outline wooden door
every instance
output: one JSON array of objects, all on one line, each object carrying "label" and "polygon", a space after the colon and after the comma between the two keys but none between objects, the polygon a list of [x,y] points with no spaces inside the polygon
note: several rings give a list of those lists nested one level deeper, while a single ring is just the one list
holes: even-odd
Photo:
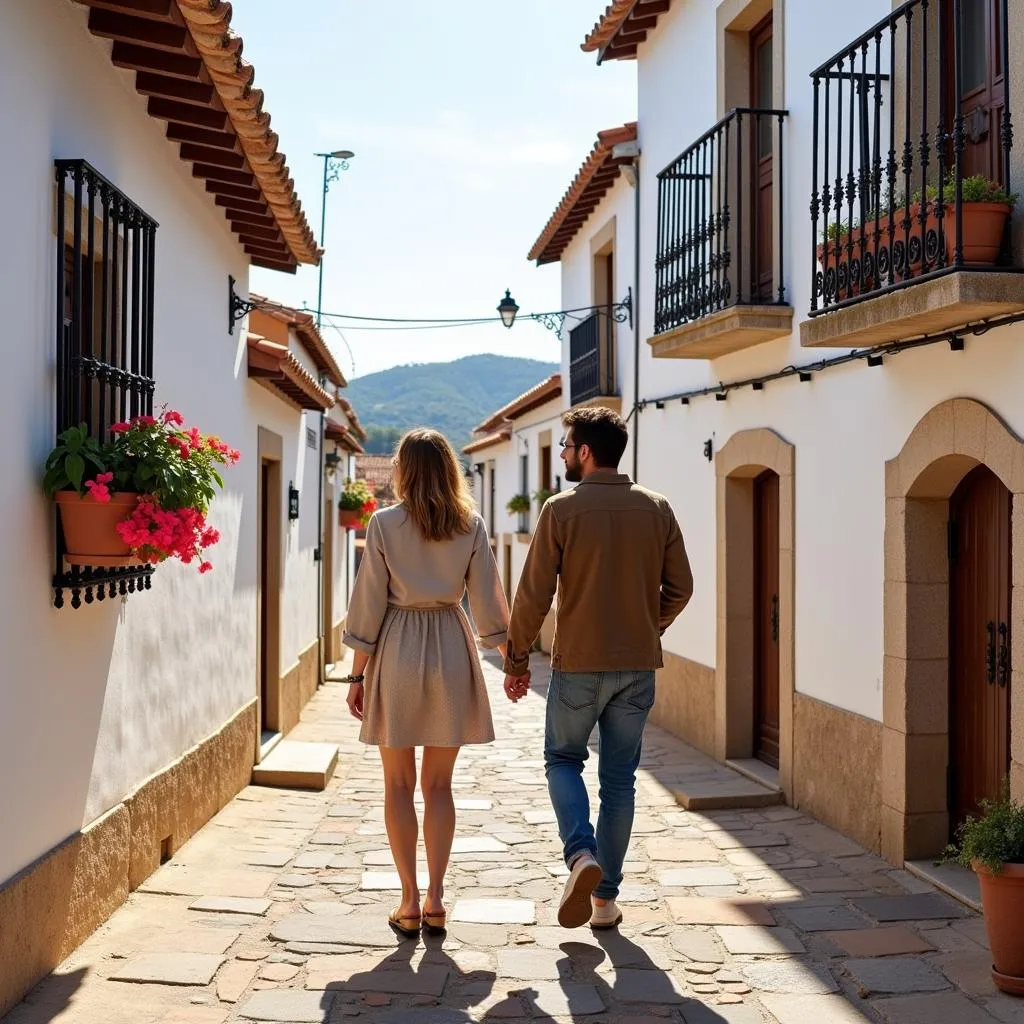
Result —
[{"label": "wooden door", "polygon": [[270,625],[272,598],[271,593],[271,518],[272,465],[265,460],[261,464],[260,494],[259,578],[260,582],[259,609],[259,645],[260,654],[259,675],[261,718],[261,731],[265,733],[269,729],[270,689]]},{"label": "wooden door", "polygon": [[957,96],[955,73],[956,67],[953,27],[955,14],[953,2],[947,3],[947,29],[948,49],[945,60],[950,129],[958,110],[963,114],[966,146],[962,160],[962,177],[980,174],[1005,186],[1000,124],[1004,115],[1006,84],[1002,58],[1003,50],[1001,7],[1004,0],[960,0],[960,90]]},{"label": "wooden door", "polygon": [[[752,209],[753,214],[752,283],[752,300],[767,302],[772,300],[773,260],[773,118],[767,115],[751,115],[753,166],[750,173],[753,186]],[[771,14],[750,33],[751,105],[755,110],[769,110],[773,108],[773,61],[772,18]]]},{"label": "wooden door", "polygon": [[977,810],[980,799],[997,797],[1010,765],[1010,691],[1011,495],[994,473],[982,466],[969,473],[951,499],[950,546],[950,751],[949,796],[951,830]]},{"label": "wooden door", "polygon": [[777,768],[779,759],[779,476],[769,471],[762,474],[754,484],[754,756]]}]

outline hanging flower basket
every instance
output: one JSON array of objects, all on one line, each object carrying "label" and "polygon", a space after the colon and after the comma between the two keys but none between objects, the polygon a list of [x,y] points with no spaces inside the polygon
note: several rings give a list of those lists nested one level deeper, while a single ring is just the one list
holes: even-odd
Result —
[{"label": "hanging flower basket", "polygon": [[141,560],[131,554],[130,548],[117,531],[117,525],[131,515],[138,501],[138,493],[122,492],[112,495],[104,502],[93,497],[91,493],[81,495],[74,491],[59,491],[53,497],[60,511],[60,520],[66,548],[66,559],[70,564],[109,567],[141,564]]},{"label": "hanging flower basket", "polygon": [[371,486],[367,481],[360,479],[353,480],[346,478],[339,499],[339,525],[346,530],[357,530],[366,526],[378,505]]}]

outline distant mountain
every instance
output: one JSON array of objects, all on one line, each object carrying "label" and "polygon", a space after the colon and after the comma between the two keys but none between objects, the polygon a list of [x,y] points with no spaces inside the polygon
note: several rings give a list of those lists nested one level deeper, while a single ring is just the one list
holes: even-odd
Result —
[{"label": "distant mountain", "polygon": [[352,403],[369,436],[367,451],[390,454],[396,440],[407,430],[416,426],[426,426],[441,430],[459,450],[470,440],[473,428],[498,409],[559,369],[558,364],[482,353],[450,362],[402,365],[350,380],[345,395]]}]

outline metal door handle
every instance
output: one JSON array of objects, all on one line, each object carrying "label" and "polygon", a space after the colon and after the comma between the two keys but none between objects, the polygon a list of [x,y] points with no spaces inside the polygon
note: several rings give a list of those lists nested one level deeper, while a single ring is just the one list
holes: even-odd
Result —
[{"label": "metal door handle", "polygon": [[987,683],[994,684],[996,680],[997,658],[995,634],[996,636],[996,624],[990,620],[986,626],[988,637],[988,642],[986,652],[986,669]]},{"label": "metal door handle", "polygon": [[772,634],[772,638],[775,643],[778,643],[779,637],[779,609],[778,594],[773,594],[771,600],[771,608],[770,617]]},{"label": "metal door handle", "polygon": [[1009,630],[1006,622],[1000,622],[998,629],[1000,640],[998,659],[998,680],[999,686],[1004,688],[1009,684],[1010,662],[1008,639]]}]

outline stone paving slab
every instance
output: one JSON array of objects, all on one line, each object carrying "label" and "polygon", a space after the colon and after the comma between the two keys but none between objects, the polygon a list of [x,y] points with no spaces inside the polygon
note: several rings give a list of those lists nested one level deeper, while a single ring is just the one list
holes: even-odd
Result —
[{"label": "stone paving slab", "polygon": [[190,953],[155,953],[137,957],[111,975],[112,980],[127,982],[190,986],[195,985],[208,985],[224,960],[224,956]]},{"label": "stone paving slab", "polygon": [[[620,896],[625,919],[615,932],[559,929],[555,919],[566,872],[544,781],[540,755],[546,672],[536,660],[532,693],[516,706],[504,701],[497,664],[485,662],[498,741],[461,751],[456,775],[457,843],[445,885],[450,927],[443,936],[396,937],[385,921],[398,899],[394,863],[387,845],[379,754],[357,742],[358,726],[344,708],[345,687],[321,687],[290,739],[338,745],[338,769],[323,793],[249,787],[176,853],[107,923],[2,1024],[236,1024],[240,1021],[400,1024],[603,1021],[609,1024],[876,1024],[1024,1024],[1024,1007],[991,986],[983,922],[846,838],[792,808],[773,806],[686,810],[677,805],[674,791],[729,781],[714,762],[652,726],[648,731],[638,784],[635,829]],[[110,978],[151,954],[206,954],[220,970],[189,976],[195,984],[127,983]],[[597,812],[596,758],[589,759],[583,774]]]}]

